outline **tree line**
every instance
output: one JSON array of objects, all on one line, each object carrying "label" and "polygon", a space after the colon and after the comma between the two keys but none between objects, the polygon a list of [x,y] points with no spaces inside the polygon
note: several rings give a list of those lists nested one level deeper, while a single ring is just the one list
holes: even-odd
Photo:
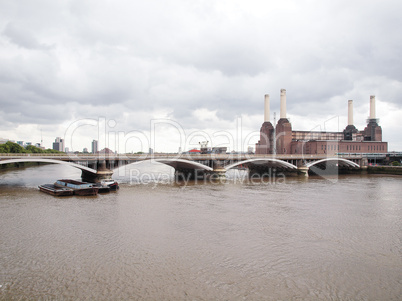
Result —
[{"label": "tree line", "polygon": [[10,141],[7,142],[3,144],[0,144],[0,153],[60,153],[62,152],[56,150],[50,149],[43,150],[43,149],[30,145],[25,148],[18,144]]}]

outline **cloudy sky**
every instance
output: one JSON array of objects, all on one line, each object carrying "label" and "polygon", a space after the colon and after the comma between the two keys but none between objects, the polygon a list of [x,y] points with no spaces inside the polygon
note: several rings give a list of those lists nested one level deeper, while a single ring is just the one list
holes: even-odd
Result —
[{"label": "cloudy sky", "polygon": [[402,151],[402,138],[400,122],[402,115],[402,39],[400,35],[402,0],[297,0],[293,1],[181,0],[160,1],[114,0],[0,0],[0,138],[39,142],[42,136],[44,147],[51,147],[56,136],[64,137],[70,150],[90,149],[92,139],[119,152],[146,151],[151,147],[158,151],[177,151],[179,146],[187,149],[205,139],[215,146],[227,144],[230,149],[244,149],[258,141],[258,132],[263,120],[264,93],[271,95],[271,112],[279,113],[280,88],[287,89],[287,111],[294,130],[343,130],[347,123],[347,100],[354,99],[354,123],[359,130],[363,129],[368,116],[370,95],[377,95],[377,116],[383,129],[383,139],[389,142],[389,149]]}]

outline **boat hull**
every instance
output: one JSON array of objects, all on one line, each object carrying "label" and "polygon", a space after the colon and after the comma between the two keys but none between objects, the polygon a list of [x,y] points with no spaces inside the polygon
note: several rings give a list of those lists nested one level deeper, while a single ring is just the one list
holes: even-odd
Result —
[{"label": "boat hull", "polygon": [[63,180],[58,180],[53,184],[58,187],[69,188],[73,190],[74,195],[84,196],[88,196],[97,195],[98,193],[98,187],[94,187],[93,184],[73,180],[65,179]]},{"label": "boat hull", "polygon": [[88,196],[97,195],[98,193],[98,188],[93,187],[91,188],[86,188],[78,189],[74,189],[74,195],[84,196]]},{"label": "boat hull", "polygon": [[109,185],[108,185],[110,189],[110,191],[115,191],[119,189],[119,186],[117,182],[114,183]]},{"label": "boat hull", "polygon": [[62,187],[58,187],[52,184],[43,184],[45,185],[40,185],[38,186],[41,192],[47,193],[51,195],[58,196],[70,196],[74,194],[74,193],[73,189]]},{"label": "boat hull", "polygon": [[98,188],[98,193],[106,193],[110,192],[110,190],[109,186],[101,184],[102,183],[96,183],[92,185],[97,188]]},{"label": "boat hull", "polygon": [[100,183],[102,183],[102,185],[107,186],[110,188],[110,191],[115,191],[119,189],[119,186],[117,181],[110,179],[108,180],[104,180]]}]

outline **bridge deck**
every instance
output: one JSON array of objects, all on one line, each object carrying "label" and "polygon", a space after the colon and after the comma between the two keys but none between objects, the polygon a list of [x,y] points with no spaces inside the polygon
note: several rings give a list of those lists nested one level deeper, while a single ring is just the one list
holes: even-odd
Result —
[{"label": "bridge deck", "polygon": [[[122,154],[110,155],[88,154],[27,154],[23,153],[19,154],[11,154],[0,154],[0,160],[13,159],[22,159],[28,157],[46,159],[53,159],[67,161],[101,160],[121,160],[136,161],[156,159],[173,159],[202,160],[240,160],[264,158],[273,158],[281,160],[299,160],[303,159],[308,160],[319,160],[335,156],[321,155],[291,154],[270,155],[242,154],[168,154],[170,153],[162,154]],[[338,157],[348,159],[360,159],[369,155],[371,157],[376,154],[340,154],[334,157]]]}]

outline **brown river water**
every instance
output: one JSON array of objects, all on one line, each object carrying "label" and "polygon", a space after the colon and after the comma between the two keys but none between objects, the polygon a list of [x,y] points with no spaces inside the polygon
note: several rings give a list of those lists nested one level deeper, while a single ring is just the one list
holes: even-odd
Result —
[{"label": "brown river water", "polygon": [[159,165],[151,166],[140,165],[115,173],[115,177],[121,183],[119,191],[94,197],[55,197],[39,192],[37,185],[51,183],[60,178],[80,178],[80,171],[70,167],[57,165],[47,165],[0,172],[0,300],[402,300],[402,189],[402,176],[351,175],[328,179],[316,177],[301,177],[248,181],[238,171],[230,173],[226,182],[216,183],[205,182],[173,183],[171,168]]}]

